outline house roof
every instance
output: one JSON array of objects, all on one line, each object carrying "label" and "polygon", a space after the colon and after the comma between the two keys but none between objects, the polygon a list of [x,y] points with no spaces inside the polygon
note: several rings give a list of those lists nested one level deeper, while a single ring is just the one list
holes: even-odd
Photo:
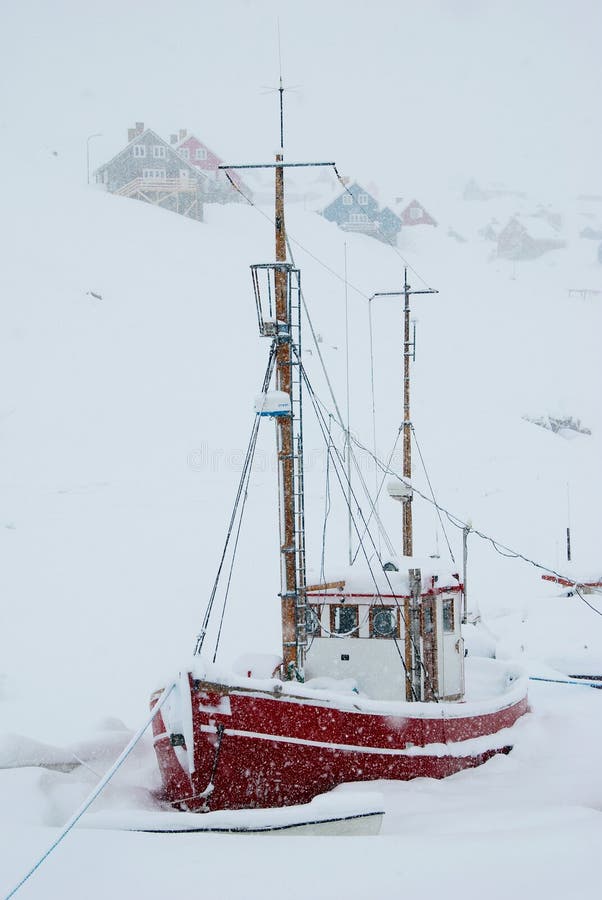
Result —
[{"label": "house roof", "polygon": [[[184,147],[188,142],[192,140],[202,147],[216,159],[219,164],[223,163],[223,159],[204,142],[193,133],[187,133],[185,137],[172,146],[177,151]],[[250,190],[248,186],[237,172],[228,171],[227,176],[224,172],[225,176],[230,178],[240,187]],[[201,166],[192,166],[197,171],[202,170]]]},{"label": "house roof", "polygon": [[214,152],[205,142],[200,139],[193,133],[187,133],[185,137],[180,140],[174,145],[176,150],[178,150],[191,140],[195,141],[204,148],[210,153],[217,159],[221,162],[224,162],[219,155]]},{"label": "house roof", "polygon": [[[130,141],[108,161],[95,169],[93,174],[95,174],[109,167],[133,146],[141,141],[142,138],[149,135],[160,145],[164,146],[172,153],[176,152],[175,148],[162,138],[155,132],[152,129],[148,128],[136,136]],[[197,177],[201,176],[205,179],[207,178],[206,174],[186,161],[178,155],[178,158],[182,163],[186,167]]]},{"label": "house roof", "polygon": [[323,212],[340,201],[347,193],[351,193],[354,198],[360,193],[365,194],[378,206],[378,201],[370,192],[365,189],[357,182],[353,182],[345,187],[343,190],[327,204],[323,207],[322,212]]}]

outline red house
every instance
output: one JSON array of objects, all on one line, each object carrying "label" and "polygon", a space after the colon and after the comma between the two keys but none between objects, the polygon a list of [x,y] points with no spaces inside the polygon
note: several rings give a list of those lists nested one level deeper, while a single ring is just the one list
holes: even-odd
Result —
[{"label": "red house", "polygon": [[432,217],[418,201],[415,199],[410,202],[400,214],[401,221],[404,226],[421,225],[426,225],[437,226],[437,222]]},{"label": "red house", "polygon": [[[252,201],[252,193],[235,171],[229,173],[231,182],[225,173],[218,167],[224,162],[207,145],[198,139],[195,135],[187,133],[186,129],[181,129],[178,135],[172,134],[170,138],[170,142],[182,158],[192,166],[201,171],[208,177],[206,202],[244,202],[245,198]],[[239,190],[232,186],[233,181]]]}]

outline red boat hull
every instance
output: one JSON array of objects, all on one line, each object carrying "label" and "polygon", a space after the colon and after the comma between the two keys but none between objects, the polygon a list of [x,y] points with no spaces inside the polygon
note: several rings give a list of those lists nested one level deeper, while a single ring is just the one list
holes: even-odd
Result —
[{"label": "red boat hull", "polygon": [[[383,779],[408,780],[419,777],[443,778],[461,770],[479,765],[497,753],[510,751],[511,745],[492,741],[490,746],[479,744],[463,751],[462,742],[490,735],[510,726],[527,711],[527,696],[491,712],[479,715],[444,717],[439,706],[437,717],[395,716],[388,713],[376,713],[334,706],[331,702],[194,681],[190,676],[193,750],[185,746],[184,735],[174,736],[168,731],[161,713],[153,721],[155,749],[163,781],[163,798],[180,809],[195,810],[275,807],[305,803],[342,783]],[[192,775],[187,761],[191,754],[194,761]],[[175,749],[173,742],[183,745]]]}]

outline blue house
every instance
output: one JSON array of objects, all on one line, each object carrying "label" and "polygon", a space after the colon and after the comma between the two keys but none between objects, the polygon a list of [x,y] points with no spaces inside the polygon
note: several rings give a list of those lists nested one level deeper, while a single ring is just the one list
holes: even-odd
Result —
[{"label": "blue house", "polygon": [[381,210],[376,199],[357,183],[355,182],[327,206],[323,209],[321,214],[328,220],[335,222],[342,230],[360,232],[371,236],[388,243],[395,243],[395,239],[401,228],[401,221],[397,215],[387,207]]}]

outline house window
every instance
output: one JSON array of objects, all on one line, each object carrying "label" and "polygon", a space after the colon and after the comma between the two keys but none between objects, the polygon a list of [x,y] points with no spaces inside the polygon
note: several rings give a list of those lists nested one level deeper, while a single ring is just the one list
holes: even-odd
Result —
[{"label": "house window", "polygon": [[142,174],[142,178],[146,180],[166,180],[166,169],[144,169]]},{"label": "house window", "polygon": [[346,206],[352,205],[353,201],[353,199],[351,195],[347,193],[345,193],[342,199],[343,205],[348,205]]},{"label": "house window", "polygon": [[364,223],[368,222],[368,216],[363,213],[351,213],[349,216],[349,222],[358,224],[360,223]]},{"label": "house window", "polygon": [[133,156],[141,158],[146,156],[146,146],[141,144],[136,144],[133,148]]},{"label": "house window", "polygon": [[410,209],[410,218],[413,220],[418,220],[422,218],[422,210],[418,207],[415,206]]},{"label": "house window", "polygon": [[180,148],[179,153],[183,159],[188,160],[189,158],[189,148]]},{"label": "house window", "polygon": [[166,158],[166,147],[159,145],[153,145],[153,158]]},{"label": "house window", "polygon": [[399,636],[398,627],[398,617],[396,609],[379,606],[371,608],[370,621],[370,636],[377,638],[393,638]]},{"label": "house window", "polygon": [[368,195],[364,193],[362,193],[358,195],[358,204],[363,206],[367,206],[368,204]]},{"label": "house window", "polygon": [[443,616],[443,632],[449,633],[454,631],[454,600],[452,596],[447,598],[443,598],[442,604]]},{"label": "house window", "polygon": [[352,637],[357,637],[358,627],[358,606],[350,606],[346,605],[334,605],[330,607],[331,633],[338,635]]},{"label": "house window", "polygon": [[207,150],[202,147],[197,147],[195,151],[195,159],[198,161],[202,161],[207,159]]}]

